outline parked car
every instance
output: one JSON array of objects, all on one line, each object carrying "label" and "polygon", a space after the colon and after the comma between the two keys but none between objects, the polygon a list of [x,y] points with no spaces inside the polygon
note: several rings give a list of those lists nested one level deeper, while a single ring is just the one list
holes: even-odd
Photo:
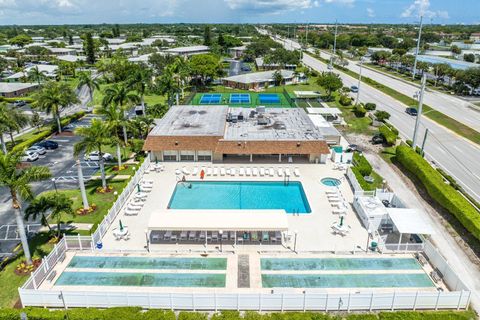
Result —
[{"label": "parked car", "polygon": [[361,151],[359,146],[355,144],[351,144],[347,146],[346,151],[348,152]]},{"label": "parked car", "polygon": [[39,155],[35,152],[26,150],[22,156],[21,159],[21,161],[26,162],[31,162],[35,161],[39,159]]},{"label": "parked car", "polygon": [[379,134],[375,134],[372,138],[371,140],[372,144],[383,144],[385,141],[385,137],[384,139],[383,135]]},{"label": "parked car", "polygon": [[[87,161],[100,161],[100,153],[97,151],[93,151],[87,155],[87,153],[84,157],[84,159]],[[114,159],[112,155],[108,153],[103,153],[103,159],[106,161],[110,161]]]},{"label": "parked car", "polygon": [[250,66],[246,65],[242,65],[241,70],[242,71],[251,71],[251,70]]},{"label": "parked car", "polygon": [[45,148],[47,150],[53,150],[58,148],[58,143],[54,141],[49,140],[46,140],[39,142],[34,145],[35,146],[39,146]]},{"label": "parked car", "polygon": [[31,146],[31,147],[27,149],[27,151],[31,151],[37,153],[39,155],[44,155],[46,153],[46,149],[43,147],[36,145],[35,145]]},{"label": "parked car", "polygon": [[357,93],[359,90],[359,88],[357,86],[353,85],[350,87],[350,91],[353,93]]},{"label": "parked car", "polygon": [[16,100],[15,102],[14,100],[13,106],[16,107],[22,107],[26,105],[27,103],[25,101],[21,100]]},{"label": "parked car", "polygon": [[410,108],[406,108],[406,113],[412,116],[417,116],[418,114],[417,109],[413,107],[408,107]]}]

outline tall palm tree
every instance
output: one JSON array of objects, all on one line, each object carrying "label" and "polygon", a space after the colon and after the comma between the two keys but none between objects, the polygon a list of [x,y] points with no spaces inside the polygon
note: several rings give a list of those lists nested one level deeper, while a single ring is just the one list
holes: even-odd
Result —
[{"label": "tall palm tree", "polygon": [[27,126],[30,122],[30,117],[20,110],[16,109],[9,109],[4,102],[0,106],[0,141],[2,145],[2,149],[5,154],[7,151],[5,142],[3,138],[3,133],[9,133],[12,145],[15,145],[15,141],[13,137],[13,132],[19,132],[23,128]]},{"label": "tall palm tree", "polygon": [[74,145],[74,156],[78,157],[82,152],[87,152],[98,151],[100,158],[100,169],[101,173],[102,185],[103,189],[107,188],[103,155],[102,147],[106,145],[110,145],[112,140],[111,135],[106,124],[101,120],[97,119],[93,119],[90,127],[80,127],[75,130],[75,134],[84,138],[79,142]]},{"label": "tall palm tree", "polygon": [[52,114],[57,124],[58,129],[58,133],[62,133],[61,122],[61,111],[65,108],[71,105],[80,102],[77,96],[70,86],[66,83],[48,82],[35,97],[36,101],[35,106],[43,110],[48,114]]},{"label": "tall palm tree", "polygon": [[145,115],[145,108],[144,97],[146,92],[152,81],[152,71],[145,66],[139,65],[134,73],[128,81],[128,87],[136,91],[140,99],[143,114]]},{"label": "tall palm tree", "polygon": [[185,87],[188,81],[190,73],[190,70],[189,65],[185,59],[178,57],[177,57],[173,64],[173,78],[177,81],[177,85],[179,89],[180,88],[182,100],[184,97],[184,93]]},{"label": "tall palm tree", "polygon": [[80,72],[78,75],[79,83],[78,81],[77,89],[81,89],[84,85],[88,88],[89,96],[89,101],[93,101],[93,94],[95,89],[99,91],[100,87],[99,83],[96,79],[92,77],[91,73],[84,72]]},{"label": "tall palm tree", "polygon": [[174,97],[179,91],[178,83],[174,77],[174,66],[170,65],[165,68],[164,72],[161,76],[157,78],[156,86],[159,93],[167,96],[167,102],[169,109],[173,104]]},{"label": "tall palm tree", "polygon": [[9,123],[10,121],[8,117],[8,110],[5,103],[1,103],[3,104],[0,104],[0,141],[2,148],[3,153],[7,154],[7,150],[5,141],[3,135],[9,131]]},{"label": "tall palm tree", "polygon": [[24,221],[21,211],[22,206],[21,205],[22,200],[29,200],[33,198],[33,193],[31,189],[30,183],[48,179],[51,175],[49,170],[47,167],[37,166],[31,166],[27,168],[19,169],[19,167],[21,160],[22,152],[12,152],[7,154],[0,153],[0,186],[6,187],[9,191],[12,203],[12,208],[14,209],[17,226],[26,260],[28,264],[32,263],[31,255],[29,250],[27,237],[25,231]]},{"label": "tall palm tree", "polygon": [[46,73],[44,70],[40,71],[37,65],[29,70],[27,75],[28,77],[28,79],[35,81],[40,85],[42,80],[44,80],[46,77]]},{"label": "tall palm tree", "polygon": [[[105,89],[105,94],[104,98],[102,102],[102,106],[114,105],[120,109],[126,110],[129,104],[137,104],[140,100],[139,96],[130,89],[127,85],[123,84],[119,85],[120,84],[115,84]],[[128,145],[128,142],[126,126],[123,126],[124,143]]]},{"label": "tall palm tree", "polygon": [[[104,116],[104,119],[107,125],[110,136],[115,138],[110,141],[116,143],[118,167],[120,171],[122,165],[121,152],[121,148],[122,138],[120,133],[123,128],[130,127],[130,123],[127,117],[125,116],[126,112],[126,108],[122,106],[118,107],[112,104],[110,104],[97,109],[97,113]],[[124,141],[124,148],[126,145]],[[124,130],[124,136],[126,131]]]},{"label": "tall palm tree", "polygon": [[31,202],[29,206],[25,211],[25,219],[28,220],[31,216],[34,220],[40,215],[42,216],[41,220],[43,225],[48,227],[50,231],[52,231],[49,224],[45,213],[49,212],[51,214],[49,216],[56,221],[57,227],[57,238],[60,238],[61,233],[61,229],[62,217],[63,214],[74,215],[74,211],[72,207],[73,201],[64,194],[62,193],[54,193],[49,195],[43,196],[36,198]]}]

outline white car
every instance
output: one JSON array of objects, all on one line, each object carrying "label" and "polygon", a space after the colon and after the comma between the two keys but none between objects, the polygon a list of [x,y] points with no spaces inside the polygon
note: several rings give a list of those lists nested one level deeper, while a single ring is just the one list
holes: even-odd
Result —
[{"label": "white car", "polygon": [[36,146],[34,145],[27,149],[27,151],[31,151],[36,153],[40,155],[44,155],[46,153],[46,149],[45,148],[40,146]]},{"label": "white car", "polygon": [[39,157],[38,153],[32,151],[26,150],[22,156],[21,159],[22,162],[31,162],[35,161],[39,159]]},{"label": "white car", "polygon": [[[85,161],[100,161],[100,154],[98,151],[94,151],[84,156]],[[105,161],[109,161],[113,160],[113,156],[111,154],[107,153],[103,153],[103,158]]]}]

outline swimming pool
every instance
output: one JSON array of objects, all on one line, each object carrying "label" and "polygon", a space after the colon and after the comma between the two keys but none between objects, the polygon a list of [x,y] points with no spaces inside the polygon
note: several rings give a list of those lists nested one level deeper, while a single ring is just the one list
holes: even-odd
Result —
[{"label": "swimming pool", "polygon": [[184,184],[177,184],[169,203],[168,208],[173,209],[283,209],[288,213],[312,213],[302,185],[300,182],[291,182],[287,185],[282,182],[253,182],[243,181],[239,182],[223,181],[195,181],[190,183],[191,188],[184,187]]},{"label": "swimming pool", "polygon": [[161,269],[182,270],[226,270],[227,266],[227,258],[159,258],[137,257],[100,256],[74,256],[67,267],[72,268],[85,268],[108,269],[153,269],[157,270]]},{"label": "swimming pool", "polygon": [[421,267],[414,258],[302,258],[298,259],[286,258],[261,258],[261,270],[297,270],[301,271],[308,270],[421,270]]},{"label": "swimming pool", "polygon": [[342,182],[338,179],[334,178],[327,177],[329,178],[325,178],[321,179],[321,183],[325,185],[326,186],[335,187],[340,185],[341,183]]},{"label": "swimming pool", "polygon": [[390,288],[433,287],[433,283],[425,273],[392,273],[386,274],[383,273],[379,274],[262,274],[262,286],[265,288],[280,287],[303,288],[381,288],[386,287]]},{"label": "swimming pool", "polygon": [[140,273],[118,272],[71,272],[67,271],[62,273],[55,283],[58,286],[128,286],[151,287],[225,287],[226,278],[226,274],[200,273]]}]

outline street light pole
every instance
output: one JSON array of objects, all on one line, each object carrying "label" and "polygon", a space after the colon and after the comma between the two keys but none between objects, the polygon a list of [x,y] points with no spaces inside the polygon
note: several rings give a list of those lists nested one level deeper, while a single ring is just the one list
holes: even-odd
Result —
[{"label": "street light pole", "polygon": [[51,180],[52,182],[56,193],[58,193],[57,186],[56,187],[56,182],[55,178],[52,178]]},{"label": "street light pole", "polygon": [[294,241],[294,246],[293,250],[296,254],[297,239],[298,232],[296,229],[294,232],[295,236]]},{"label": "street light pole", "polygon": [[359,98],[361,85],[362,74],[363,60],[361,57],[360,62],[360,66],[358,82],[357,87],[357,93],[356,97],[355,106],[357,106],[359,102]]},{"label": "street light pole", "polygon": [[223,252],[223,240],[222,242],[223,238],[223,231],[221,230],[219,231],[220,239],[220,252]]},{"label": "street light pole", "polygon": [[422,31],[423,21],[423,16],[421,16],[420,19],[420,23],[419,34],[418,36],[416,49],[415,56],[413,71],[413,75],[412,79],[415,80],[416,72],[417,61],[418,55],[420,48],[421,35]]},{"label": "street light pole", "polygon": [[416,119],[412,142],[412,147],[415,151],[417,139],[419,126],[421,118],[423,106],[423,100],[426,82],[426,75],[424,74],[422,78],[420,95],[419,96],[419,102]]},{"label": "street light pole", "polygon": [[335,26],[334,43],[333,51],[333,55],[331,57],[330,63],[330,67],[333,68],[333,60],[335,56],[336,52],[336,48],[337,34],[338,27],[337,22],[337,21],[336,19]]}]

